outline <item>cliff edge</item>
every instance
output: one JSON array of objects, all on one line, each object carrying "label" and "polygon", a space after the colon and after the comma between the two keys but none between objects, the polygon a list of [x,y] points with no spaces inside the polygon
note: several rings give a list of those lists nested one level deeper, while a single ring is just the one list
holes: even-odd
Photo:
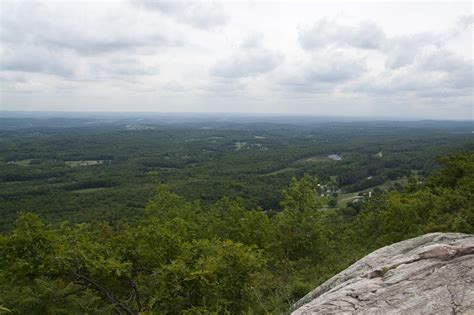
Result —
[{"label": "cliff edge", "polygon": [[387,246],[373,252],[355,263],[345,270],[330,279],[304,297],[294,305],[292,314],[450,314],[474,314],[474,235],[454,233],[431,233]]}]

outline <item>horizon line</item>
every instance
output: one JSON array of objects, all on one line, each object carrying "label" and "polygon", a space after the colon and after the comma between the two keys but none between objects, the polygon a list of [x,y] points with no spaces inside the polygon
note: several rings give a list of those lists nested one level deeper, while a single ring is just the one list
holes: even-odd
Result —
[{"label": "horizon line", "polygon": [[474,122],[474,118],[452,118],[448,119],[444,118],[418,117],[390,116],[377,115],[373,116],[321,115],[306,113],[289,113],[267,112],[192,112],[179,112],[145,111],[126,111],[122,110],[116,111],[111,110],[103,111],[97,111],[59,110],[0,110],[0,118],[4,118],[3,113],[13,114],[41,113],[48,114],[89,114],[93,115],[122,114],[145,114],[168,115],[209,115],[216,116],[220,115],[239,116],[245,116],[250,117],[255,116],[282,117],[303,118],[308,119],[312,118],[347,119],[368,119],[377,120],[400,121],[444,121],[467,122]]}]

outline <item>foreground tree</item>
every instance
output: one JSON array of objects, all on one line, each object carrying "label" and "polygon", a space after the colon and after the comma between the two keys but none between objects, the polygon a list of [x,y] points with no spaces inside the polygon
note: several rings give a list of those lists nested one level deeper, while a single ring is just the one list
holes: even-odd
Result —
[{"label": "foreground tree", "polygon": [[0,236],[0,313],[26,314],[207,314],[284,313],[295,300],[312,288],[367,253],[381,246],[428,232],[441,231],[474,232],[474,153],[441,159],[442,169],[427,180],[425,185],[414,184],[400,191],[380,192],[360,205],[361,212],[348,219],[344,212],[322,207],[326,201],[316,195],[317,179],[305,176],[299,180],[294,178],[282,195],[282,211],[274,215],[268,215],[261,210],[246,210],[241,201],[224,198],[212,206],[204,207],[198,202],[189,202],[172,192],[165,186],[159,186],[156,194],[147,206],[141,219],[134,223],[111,226],[105,223],[48,225],[31,213],[20,214],[13,230]]}]

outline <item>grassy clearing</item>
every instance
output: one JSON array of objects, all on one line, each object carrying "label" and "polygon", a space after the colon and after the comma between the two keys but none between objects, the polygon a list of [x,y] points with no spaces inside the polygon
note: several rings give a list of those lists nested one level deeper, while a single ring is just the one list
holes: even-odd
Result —
[{"label": "grassy clearing", "polygon": [[351,202],[355,199],[356,199],[359,193],[360,192],[355,192],[351,193],[339,194],[337,200],[337,207],[339,208],[347,206],[347,204]]},{"label": "grassy clearing", "polygon": [[248,142],[236,142],[235,145],[235,150],[239,150],[245,147],[247,143]]},{"label": "grassy clearing", "polygon": [[408,179],[405,177],[399,179],[386,181],[385,183],[369,188],[360,191],[349,193],[339,194],[337,200],[337,207],[344,207],[358,197],[359,192],[360,193],[372,191],[376,188],[380,189],[385,190],[389,188],[396,183],[398,183],[405,187],[406,183],[407,185]]},{"label": "grassy clearing", "polygon": [[29,166],[31,162],[31,160],[29,159],[24,159],[26,160],[22,160],[16,161],[16,164],[20,166]]},{"label": "grassy clearing", "polygon": [[105,162],[104,160],[81,160],[79,161],[65,161],[65,164],[71,167],[86,166],[96,165],[101,164]]},{"label": "grassy clearing", "polygon": [[287,172],[293,171],[297,170],[294,168],[288,167],[283,169],[282,169],[269,173],[263,174],[260,176],[268,176],[275,175]]},{"label": "grassy clearing", "polygon": [[97,188],[89,188],[77,190],[71,191],[73,193],[91,193],[102,190],[108,189],[111,187],[99,187]]},{"label": "grassy clearing", "polygon": [[331,159],[327,157],[323,156],[314,156],[312,157],[306,158],[296,161],[296,163],[309,163],[326,162],[331,160]]}]

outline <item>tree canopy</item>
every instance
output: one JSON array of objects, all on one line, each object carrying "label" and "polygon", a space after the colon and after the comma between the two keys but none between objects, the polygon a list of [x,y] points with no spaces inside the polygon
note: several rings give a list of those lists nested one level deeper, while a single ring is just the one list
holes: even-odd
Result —
[{"label": "tree canopy", "polygon": [[23,213],[19,215],[12,230],[0,236],[0,313],[25,314],[208,314],[281,313],[308,291],[372,250],[385,245],[429,232],[442,231],[474,232],[474,153],[440,158],[441,169],[422,184],[412,181],[400,191],[381,192],[363,201],[358,210],[349,215],[347,211],[324,208],[328,200],[317,195],[318,178],[305,175],[299,179],[294,178],[281,194],[282,211],[275,213],[266,212],[261,209],[247,210],[239,199],[224,198],[210,205],[203,204],[198,200],[190,202],[171,191],[167,186],[161,184],[136,222],[111,224],[103,222],[77,224],[66,222],[59,224],[48,224],[32,213]]}]

